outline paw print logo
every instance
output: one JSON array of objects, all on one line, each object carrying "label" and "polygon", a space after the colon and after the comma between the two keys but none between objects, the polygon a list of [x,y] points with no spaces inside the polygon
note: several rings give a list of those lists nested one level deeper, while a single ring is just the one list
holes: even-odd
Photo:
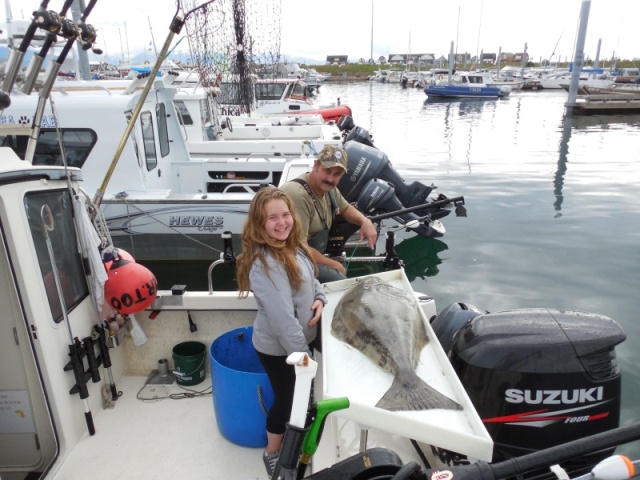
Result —
[{"label": "paw print logo", "polygon": [[22,125],[26,125],[30,123],[29,119],[28,117],[23,115],[24,116],[20,116],[18,123]]}]

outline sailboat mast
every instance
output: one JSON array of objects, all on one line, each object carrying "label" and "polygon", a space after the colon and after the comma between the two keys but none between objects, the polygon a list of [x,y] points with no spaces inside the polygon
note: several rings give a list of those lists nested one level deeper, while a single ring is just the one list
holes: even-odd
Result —
[{"label": "sailboat mast", "polygon": [[411,53],[411,32],[410,30],[409,34],[408,51],[406,56],[405,65],[405,71],[409,71],[409,64]]},{"label": "sailboat mast", "polygon": [[153,46],[155,55],[157,59],[157,50],[155,42],[155,39],[153,34],[152,27],[149,16],[148,19],[149,28],[150,32]]},{"label": "sailboat mast", "polygon": [[124,63],[124,50],[122,40],[122,35],[121,30],[119,27],[118,29],[120,41],[121,51],[121,63]]},{"label": "sailboat mast", "polygon": [[457,61],[457,53],[459,34],[460,12],[460,5],[458,8],[457,24],[456,35],[455,47],[454,60],[454,65]]},{"label": "sailboat mast", "polygon": [[130,66],[131,63],[131,59],[129,49],[128,38],[128,34],[126,22],[124,22],[125,37],[125,41],[127,53],[127,61]]},{"label": "sailboat mast", "polygon": [[372,0],[371,17],[371,34],[370,49],[371,47],[370,54],[370,63],[376,63],[374,62],[373,61],[373,40],[374,24],[373,19],[374,21],[374,0]]},{"label": "sailboat mast", "polygon": [[483,0],[481,0],[480,13],[478,32],[477,41],[476,62],[476,63],[480,65],[480,69],[482,70],[483,64],[482,66],[482,61],[483,59],[478,57],[478,53],[480,50],[480,42],[481,24],[482,20],[483,4]]}]

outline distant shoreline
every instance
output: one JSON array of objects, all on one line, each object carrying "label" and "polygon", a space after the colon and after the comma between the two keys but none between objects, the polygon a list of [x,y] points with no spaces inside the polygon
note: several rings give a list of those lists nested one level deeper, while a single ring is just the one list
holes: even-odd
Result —
[{"label": "distant shoreline", "polygon": [[369,77],[365,75],[357,75],[353,76],[341,75],[330,75],[332,76],[325,77],[325,82],[348,81],[368,81]]}]

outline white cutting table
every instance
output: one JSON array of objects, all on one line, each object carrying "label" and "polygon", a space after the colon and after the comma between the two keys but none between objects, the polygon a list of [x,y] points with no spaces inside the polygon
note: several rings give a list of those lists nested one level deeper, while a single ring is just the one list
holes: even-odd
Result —
[{"label": "white cutting table", "polygon": [[[383,370],[358,350],[333,336],[331,326],[334,310],[342,296],[358,278],[326,283],[324,289],[329,301],[324,310],[322,325],[322,398],[348,397],[350,401],[350,408],[331,414],[357,423],[361,426],[369,427],[463,454],[475,459],[491,461],[493,442],[464,389],[428,321],[428,316],[435,315],[435,303],[431,297],[418,301],[419,295],[415,294],[417,310],[425,323],[429,342],[422,351],[416,373],[429,385],[462,405],[463,409],[458,411],[441,409],[394,412],[374,407],[392,384],[393,375]],[[403,269],[373,275],[397,287],[414,293]]]}]

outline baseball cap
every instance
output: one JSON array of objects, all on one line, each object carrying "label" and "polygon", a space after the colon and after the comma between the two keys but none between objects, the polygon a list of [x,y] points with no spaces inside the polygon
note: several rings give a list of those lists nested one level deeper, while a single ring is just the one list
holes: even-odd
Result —
[{"label": "baseball cap", "polygon": [[318,153],[317,159],[325,168],[340,167],[346,172],[348,163],[348,157],[346,151],[341,147],[334,145],[327,145]]}]

